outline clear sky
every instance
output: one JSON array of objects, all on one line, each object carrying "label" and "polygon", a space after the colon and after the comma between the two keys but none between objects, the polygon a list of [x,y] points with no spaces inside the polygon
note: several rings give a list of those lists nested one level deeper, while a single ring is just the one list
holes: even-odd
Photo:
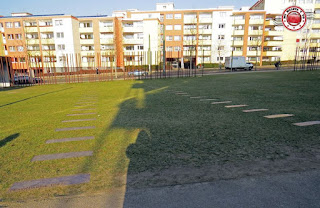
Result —
[{"label": "clear sky", "polygon": [[209,8],[213,8],[219,6],[227,6],[234,5],[236,9],[242,6],[250,6],[254,4],[257,0],[175,0],[170,1],[166,0],[145,0],[141,1],[137,0],[0,0],[1,4],[0,9],[0,15],[5,16],[9,16],[13,12],[28,12],[34,14],[70,14],[76,16],[94,15],[101,14],[111,15],[114,10],[136,9],[143,10],[155,10],[155,3],[171,2],[174,1],[176,9],[188,9]]}]

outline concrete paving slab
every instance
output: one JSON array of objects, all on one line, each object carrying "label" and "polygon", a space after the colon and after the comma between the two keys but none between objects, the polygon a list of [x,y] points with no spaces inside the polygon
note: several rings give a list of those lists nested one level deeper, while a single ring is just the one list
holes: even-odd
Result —
[{"label": "concrete paving slab", "polygon": [[93,129],[97,128],[94,126],[88,126],[84,127],[76,127],[64,128],[56,129],[56,132],[67,131],[82,130]]},{"label": "concrete paving slab", "polygon": [[96,110],[96,108],[92,108],[88,109],[74,109],[71,111],[83,111]]},{"label": "concrete paving slab", "polygon": [[219,102],[216,102],[210,103],[214,105],[219,104],[225,104],[233,102],[231,101],[223,101]]},{"label": "concrete paving slab", "polygon": [[244,110],[242,111],[246,113],[255,112],[268,111],[268,109],[251,109],[249,110]]},{"label": "concrete paving slab", "polygon": [[78,116],[89,115],[93,115],[98,113],[94,112],[92,113],[85,113],[73,114],[69,114],[66,116]]},{"label": "concrete paving slab", "polygon": [[203,97],[200,96],[196,96],[198,97],[190,97],[190,99],[201,99]]},{"label": "concrete paving slab", "polygon": [[320,123],[320,121],[309,121],[307,122],[295,123],[292,125],[301,126],[306,126],[319,125]]},{"label": "concrete paving slab", "polygon": [[27,189],[37,188],[49,186],[58,185],[72,185],[86,183],[90,181],[90,174],[77,174],[79,175],[66,176],[62,177],[50,178],[34,180],[29,181],[17,182],[12,185],[9,190],[12,191]]},{"label": "concrete paving slab", "polygon": [[272,115],[265,116],[263,117],[271,119],[276,118],[282,118],[295,116],[292,114],[275,114],[277,115]]},{"label": "concrete paving slab", "polygon": [[58,139],[48,140],[47,139],[46,144],[57,143],[69,142],[74,141],[78,141],[91,140],[96,138],[93,136],[89,136],[87,137],[80,137],[68,138]]},{"label": "concrete paving slab", "polygon": [[80,152],[76,152],[62,153],[54,154],[42,155],[34,156],[31,161],[31,162],[38,161],[53,160],[58,159],[62,159],[78,157],[92,156],[93,155],[93,151],[84,151]]},{"label": "concrete paving slab", "polygon": [[219,99],[202,99],[199,101],[212,101],[217,100]]},{"label": "concrete paving slab", "polygon": [[72,120],[68,120],[62,121],[63,123],[74,122],[79,122],[92,121],[96,120],[96,118],[92,118],[90,119],[84,119]]},{"label": "concrete paving slab", "polygon": [[249,106],[247,105],[231,105],[227,106],[224,107],[228,108],[239,108]]}]

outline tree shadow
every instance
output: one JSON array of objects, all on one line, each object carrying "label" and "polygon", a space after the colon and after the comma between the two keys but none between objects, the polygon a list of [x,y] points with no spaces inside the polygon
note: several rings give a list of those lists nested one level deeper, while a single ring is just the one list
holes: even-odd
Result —
[{"label": "tree shadow", "polygon": [[20,134],[18,133],[14,134],[13,134],[7,137],[0,141],[0,148],[6,145],[6,144],[19,137]]},{"label": "tree shadow", "polygon": [[50,92],[45,93],[30,97],[23,99],[13,102],[5,104],[0,106],[0,108],[4,107],[18,103],[28,100],[42,96],[58,92],[64,91],[70,89],[72,89],[72,87],[67,88],[63,89]]}]

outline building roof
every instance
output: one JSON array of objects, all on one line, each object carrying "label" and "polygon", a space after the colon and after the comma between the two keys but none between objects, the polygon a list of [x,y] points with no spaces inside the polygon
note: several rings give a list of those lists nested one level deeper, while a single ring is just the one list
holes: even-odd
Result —
[{"label": "building roof", "polygon": [[36,15],[22,16],[6,16],[0,17],[1,18],[26,18],[37,17],[41,17],[56,16],[63,16],[66,14],[48,14],[44,15]]}]

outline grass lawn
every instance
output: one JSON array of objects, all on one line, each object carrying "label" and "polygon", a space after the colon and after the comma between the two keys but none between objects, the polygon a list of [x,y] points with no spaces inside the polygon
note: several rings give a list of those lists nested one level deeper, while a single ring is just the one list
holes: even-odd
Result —
[{"label": "grass lawn", "polygon": [[[5,90],[0,91],[0,199],[6,201],[78,194],[82,193],[89,194],[124,185],[128,176],[128,184],[133,187],[195,182],[225,178],[233,178],[245,175],[319,168],[320,154],[320,126],[298,127],[291,123],[320,120],[320,71],[309,72],[278,72],[235,74],[208,76],[200,78],[187,78],[160,80],[126,81],[38,86]],[[12,192],[8,190],[14,182],[73,175],[80,173],[90,173],[91,179],[89,183],[79,185],[50,187]],[[93,156],[45,161],[30,162],[32,158],[37,155],[69,152],[86,151],[94,151]],[[77,103],[92,95],[97,97],[96,109],[87,112],[98,112],[94,115],[69,117],[65,115],[78,112],[72,111]],[[186,92],[193,96],[204,96],[222,101],[232,100],[232,104],[245,104],[249,107],[228,109],[221,105],[211,105],[211,101],[202,101],[167,92],[166,89]],[[47,140],[83,136],[95,136],[94,140],[79,141],[62,143],[46,144]],[[56,128],[96,125],[96,129],[62,132],[55,132]],[[272,119],[267,119],[262,116],[283,113],[295,114],[295,117]],[[61,123],[65,120],[95,118],[98,120],[73,123]],[[242,109],[267,108],[267,112],[243,113]]]}]

